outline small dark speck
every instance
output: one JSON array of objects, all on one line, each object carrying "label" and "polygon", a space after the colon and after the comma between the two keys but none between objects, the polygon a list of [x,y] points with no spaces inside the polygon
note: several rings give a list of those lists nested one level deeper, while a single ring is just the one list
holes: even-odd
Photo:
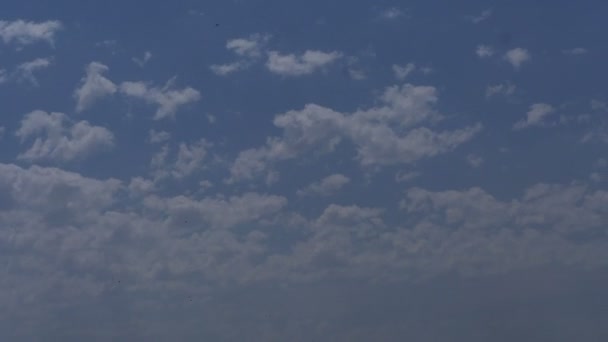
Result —
[{"label": "small dark speck", "polygon": [[217,23],[216,22],[215,27],[219,27],[220,25],[221,24]]}]

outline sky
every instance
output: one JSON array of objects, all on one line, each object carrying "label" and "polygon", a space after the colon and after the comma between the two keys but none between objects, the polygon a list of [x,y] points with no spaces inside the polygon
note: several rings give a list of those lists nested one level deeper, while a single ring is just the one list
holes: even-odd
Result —
[{"label": "sky", "polygon": [[606,85],[608,46],[605,38],[608,3],[599,0],[507,1],[281,1],[277,0],[191,1],[5,0],[0,23],[0,340],[14,341],[607,341],[608,335],[608,93]]}]

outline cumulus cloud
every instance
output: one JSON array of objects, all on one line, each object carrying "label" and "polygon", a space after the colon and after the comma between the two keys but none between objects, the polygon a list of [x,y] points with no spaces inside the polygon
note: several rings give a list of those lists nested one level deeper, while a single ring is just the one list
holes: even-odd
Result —
[{"label": "cumulus cloud", "polygon": [[208,151],[212,144],[203,139],[189,144],[183,142],[179,144],[175,159],[169,160],[170,151],[168,146],[164,145],[159,152],[155,154],[151,161],[151,166],[153,169],[153,173],[156,180],[172,177],[176,179],[181,179],[187,177],[204,168],[204,162],[208,154]]},{"label": "cumulus cloud", "polygon": [[529,127],[540,126],[546,124],[546,118],[555,111],[554,107],[548,104],[542,103],[532,104],[527,114],[527,117],[523,120],[518,122],[514,125],[514,129],[519,130],[524,129]]},{"label": "cumulus cloud", "polygon": [[490,85],[486,87],[486,98],[489,98],[498,95],[502,95],[507,97],[513,95],[515,92],[516,88],[517,87],[509,82],[494,85]]},{"label": "cumulus cloud", "polygon": [[410,73],[411,74],[415,69],[416,71],[416,65],[413,63],[408,63],[407,65],[403,66],[397,65],[393,65],[392,68],[395,78],[402,81],[406,79]]},{"label": "cumulus cloud", "polygon": [[469,154],[467,157],[467,161],[471,167],[476,168],[478,168],[483,164],[484,160],[482,157],[474,154]]},{"label": "cumulus cloud", "polygon": [[449,131],[434,131],[427,127],[421,127],[422,122],[432,125],[443,117],[433,109],[438,99],[436,89],[432,87],[407,85],[388,87],[380,98],[383,105],[349,114],[342,113],[314,104],[308,104],[301,110],[293,110],[275,117],[274,124],[283,131],[283,136],[268,138],[266,146],[246,150],[241,152],[231,167],[231,180],[253,178],[268,171],[269,165],[278,161],[291,159],[314,148],[331,152],[341,141],[351,141],[357,152],[357,159],[362,166],[401,164],[406,164],[447,152],[473,138],[482,128],[479,124]]},{"label": "cumulus cloud", "polygon": [[103,75],[110,69],[107,66],[98,62],[91,62],[86,68],[86,75],[81,79],[79,87],[76,88],[73,95],[77,102],[76,107],[76,112],[81,112],[91,107],[96,102],[107,96],[115,94],[117,90],[117,86]]},{"label": "cumulus cloud", "polygon": [[302,190],[298,190],[297,194],[300,196],[328,196],[333,194],[337,192],[350,182],[350,178],[347,177],[341,174],[334,174],[329,176],[328,176],[317,182],[312,183]]},{"label": "cumulus cloud", "polygon": [[237,55],[252,58],[257,58],[262,56],[262,50],[268,41],[270,40],[271,36],[267,34],[254,34],[247,38],[241,38],[229,40],[226,44],[226,49],[230,50],[237,54]]},{"label": "cumulus cloud", "polygon": [[167,118],[173,118],[176,114],[179,108],[196,102],[200,100],[200,93],[196,90],[190,87],[179,89],[174,89],[171,80],[162,88],[156,87],[144,82],[124,82],[120,84],[119,89],[120,93],[129,97],[142,100],[149,104],[159,106],[153,118],[157,120]]},{"label": "cumulus cloud", "polygon": [[520,48],[515,48],[505,52],[504,59],[508,62],[517,70],[524,64],[522,63],[528,62],[531,58],[530,54],[526,49]]},{"label": "cumulus cloud", "polygon": [[16,136],[20,138],[22,142],[35,138],[29,149],[18,156],[19,159],[32,162],[37,161],[44,161],[65,162],[89,158],[93,153],[113,147],[114,143],[114,136],[108,129],[98,126],[94,126],[86,121],[72,123],[64,113],[48,113],[38,110],[26,114],[16,132]]},{"label": "cumulus cloud", "polygon": [[54,44],[56,34],[64,27],[60,21],[52,21],[36,22],[20,20],[10,21],[1,20],[0,23],[0,36],[5,44],[15,43],[20,46],[30,45],[39,42],[45,42],[51,45]]},{"label": "cumulus cloud", "polygon": [[132,61],[139,66],[143,68],[149,61],[152,57],[152,53],[150,51],[146,51],[143,56],[142,58],[135,58],[137,57],[132,58]]},{"label": "cumulus cloud", "polygon": [[243,59],[234,62],[223,64],[215,64],[210,67],[211,70],[218,75],[224,76],[235,72],[249,68],[252,64],[262,56],[263,50],[271,37],[270,35],[257,33],[245,38],[238,38],[227,41],[226,48]]},{"label": "cumulus cloud", "polygon": [[52,63],[52,59],[48,58],[37,58],[37,59],[27,62],[22,63],[17,67],[16,74],[17,79],[21,81],[25,81],[29,82],[33,85],[37,86],[38,82],[34,74],[35,72],[49,67]]},{"label": "cumulus cloud", "polygon": [[575,56],[584,55],[588,53],[589,52],[586,48],[578,47],[576,48],[575,48],[564,50],[563,51],[564,54],[569,55]]},{"label": "cumulus cloud", "polygon": [[168,132],[164,131],[157,131],[153,129],[148,132],[148,141],[151,143],[163,143],[169,140],[171,136],[172,135]]},{"label": "cumulus cloud", "polygon": [[405,15],[403,11],[401,9],[394,7],[392,7],[382,11],[381,16],[385,19],[392,20],[396,19]]},{"label": "cumulus cloud", "polygon": [[285,76],[299,76],[311,74],[320,69],[326,67],[342,57],[342,53],[334,51],[332,52],[326,52],[314,50],[308,50],[301,55],[290,54],[284,55],[276,51],[270,51],[268,54],[268,59],[266,65],[269,70],[274,73]]},{"label": "cumulus cloud", "polygon": [[476,50],[476,53],[479,58],[485,58],[490,57],[494,55],[494,50],[491,46],[483,45],[479,45]]},{"label": "cumulus cloud", "polygon": [[487,20],[488,19],[492,16],[493,12],[491,9],[488,9],[483,11],[477,16],[471,17],[470,19],[472,23],[477,24]]}]

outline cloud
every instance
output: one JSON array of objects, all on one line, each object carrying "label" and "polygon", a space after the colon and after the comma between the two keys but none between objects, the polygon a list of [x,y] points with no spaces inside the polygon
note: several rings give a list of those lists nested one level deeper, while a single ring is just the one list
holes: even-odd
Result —
[{"label": "cloud", "polygon": [[67,162],[74,160],[80,160],[89,157],[94,153],[114,147],[114,136],[108,129],[98,126],[93,126],[86,121],[72,123],[64,113],[48,113],[38,110],[26,114],[21,123],[20,127],[15,134],[23,142],[28,139],[36,137],[30,148],[25,152],[20,154],[18,158],[29,162],[42,161]]},{"label": "cloud", "polygon": [[483,58],[490,57],[494,55],[494,51],[492,47],[485,45],[479,45],[476,50],[476,53],[479,58]]},{"label": "cloud", "polygon": [[546,122],[546,118],[556,110],[550,105],[543,103],[538,103],[530,106],[530,110],[527,112],[527,116],[524,120],[517,122],[514,126],[514,130],[519,130],[531,127],[544,125]]},{"label": "cloud", "polygon": [[7,21],[2,20],[0,23],[0,36],[5,44],[15,43],[20,46],[30,45],[39,42],[45,42],[53,46],[56,33],[63,28],[62,22],[56,21],[32,22],[23,20]]},{"label": "cloud", "polygon": [[472,23],[477,24],[487,20],[488,19],[492,16],[493,12],[491,9],[487,9],[487,10],[482,11],[480,15],[472,17],[470,19]]},{"label": "cloud", "polygon": [[27,62],[21,64],[17,67],[16,74],[17,79],[21,81],[25,81],[29,82],[33,85],[37,86],[38,82],[34,75],[36,71],[47,68],[52,65],[52,59],[48,58],[37,58],[37,59]]},{"label": "cloud", "polygon": [[484,160],[481,156],[476,155],[472,154],[469,154],[467,157],[467,161],[471,167],[476,168],[478,168],[483,164]]},{"label": "cloud", "polygon": [[6,128],[4,126],[0,126],[0,141],[3,138],[6,131]]},{"label": "cloud", "polygon": [[144,54],[143,58],[139,59],[140,58],[132,58],[132,61],[139,66],[143,68],[148,62],[152,57],[152,53],[148,51],[147,50]]},{"label": "cloud", "polygon": [[142,100],[146,103],[159,106],[154,116],[154,120],[158,120],[168,118],[173,118],[176,114],[179,108],[186,105],[194,103],[200,100],[200,93],[191,87],[187,87],[180,90],[174,89],[171,80],[162,88],[155,87],[143,82],[124,82],[120,84],[119,89],[120,93],[129,97]]},{"label": "cloud", "polygon": [[111,81],[103,76],[109,69],[107,66],[98,62],[91,62],[86,68],[86,75],[81,79],[79,87],[76,88],[73,95],[77,102],[76,107],[76,112],[81,112],[91,107],[96,102],[105,97],[115,94],[117,90],[117,86]]},{"label": "cloud", "polygon": [[242,58],[242,59],[231,63],[223,64],[216,64],[211,66],[210,69],[216,74],[222,76],[228,75],[237,71],[240,71],[249,68],[257,60],[262,56],[263,50],[271,37],[270,35],[257,33],[245,38],[238,38],[227,41],[226,48]]},{"label": "cloud", "polygon": [[230,50],[237,54],[237,55],[252,58],[256,58],[261,57],[263,48],[269,40],[270,40],[271,36],[267,34],[254,34],[247,38],[241,38],[229,40],[226,44],[226,49]]},{"label": "cloud", "polygon": [[385,19],[392,20],[396,19],[405,15],[403,11],[398,8],[394,7],[386,9],[382,12],[381,16]]},{"label": "cloud", "polygon": [[393,65],[392,68],[395,78],[402,81],[406,79],[409,74],[413,72],[416,68],[415,64],[411,63],[406,64],[408,65],[403,66],[397,65]]},{"label": "cloud", "polygon": [[529,53],[526,49],[520,48],[516,48],[506,52],[504,56],[504,59],[508,62],[517,70],[520,68],[523,63],[528,62],[531,58],[530,54]]},{"label": "cloud", "polygon": [[228,75],[235,72],[248,68],[250,64],[244,61],[237,61],[239,62],[228,63],[230,64],[213,65],[209,68],[216,74],[222,76]]},{"label": "cloud", "polygon": [[203,139],[189,144],[181,142],[175,158],[172,162],[168,160],[169,154],[169,147],[165,144],[158,153],[152,158],[151,165],[153,169],[154,178],[158,180],[170,177],[177,179],[181,179],[187,177],[204,168],[204,162],[208,154],[208,149],[213,145]]},{"label": "cloud", "polygon": [[507,97],[513,95],[515,92],[516,88],[517,87],[509,82],[507,82],[502,84],[492,85],[487,86],[485,95],[487,99],[496,95],[502,95]]},{"label": "cloud", "polygon": [[317,182],[312,183],[302,190],[298,190],[297,194],[300,196],[329,196],[335,193],[341,189],[350,182],[350,178],[347,177],[341,174],[334,174],[329,176],[328,176]]},{"label": "cloud", "polygon": [[336,51],[330,52],[325,52],[313,50],[308,50],[299,56],[292,54],[283,55],[276,51],[270,51],[268,54],[268,60],[266,65],[269,70],[274,73],[285,76],[301,76],[310,74],[331,64],[343,56],[341,53]]},{"label": "cloud", "polygon": [[434,124],[442,118],[433,108],[438,99],[435,88],[426,86],[415,86],[408,84],[401,86],[388,87],[380,98],[382,105],[353,113],[342,113],[314,104],[308,104],[301,110],[293,110],[275,117],[274,124],[284,132],[281,137],[269,137],[265,146],[246,150],[241,152],[231,167],[231,180],[248,179],[264,174],[272,163],[293,158],[314,149],[329,152],[333,151],[336,145],[344,141],[350,141],[356,149],[357,159],[362,166],[404,164],[412,163],[420,159],[427,158],[450,151],[475,136],[482,128],[479,124],[455,130],[438,132],[426,127],[419,127],[423,123]]},{"label": "cloud", "polygon": [[163,143],[167,141],[171,138],[171,134],[169,132],[163,131],[157,131],[153,129],[149,131],[148,137],[148,141],[152,143]]},{"label": "cloud", "polygon": [[584,55],[588,53],[589,52],[587,49],[579,47],[575,48],[564,50],[563,51],[564,54],[569,55],[575,56]]}]

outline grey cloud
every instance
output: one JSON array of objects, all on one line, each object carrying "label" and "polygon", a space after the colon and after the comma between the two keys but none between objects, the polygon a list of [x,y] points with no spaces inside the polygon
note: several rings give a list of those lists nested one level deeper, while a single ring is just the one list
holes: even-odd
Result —
[{"label": "grey cloud", "polygon": [[21,46],[29,45],[41,41],[46,42],[51,45],[54,45],[55,36],[63,27],[62,23],[58,21],[52,21],[36,22],[20,20],[10,21],[1,20],[0,23],[0,36],[6,45],[13,42]]},{"label": "grey cloud", "polygon": [[357,158],[362,166],[401,164],[405,164],[447,152],[470,139],[483,128],[479,124],[450,131],[438,132],[419,125],[425,122],[431,126],[440,121],[443,117],[432,108],[438,100],[435,87],[415,86],[407,84],[401,87],[396,86],[387,88],[380,98],[383,105],[366,110],[360,110],[352,114],[342,113],[314,104],[307,105],[301,110],[293,110],[275,117],[274,124],[284,131],[281,137],[269,138],[265,146],[259,148],[242,151],[237,158],[231,168],[231,180],[254,178],[267,171],[273,162],[291,159],[314,148],[320,148],[331,152],[336,145],[343,141],[349,141],[357,148]]},{"label": "grey cloud", "polygon": [[81,112],[91,107],[97,101],[107,96],[115,94],[117,90],[117,85],[102,75],[110,69],[107,66],[98,62],[91,62],[86,68],[86,75],[81,79],[79,87],[75,90],[73,95],[77,102],[76,107],[76,112]]},{"label": "grey cloud", "polygon": [[329,65],[342,57],[341,53],[336,51],[328,52],[313,50],[307,50],[302,55],[288,54],[284,55],[276,51],[270,51],[268,54],[268,59],[266,65],[271,72],[285,76],[301,76],[310,74]]},{"label": "grey cloud", "polygon": [[64,113],[48,113],[38,110],[25,115],[20,127],[15,134],[23,141],[35,137],[31,147],[26,151],[20,154],[17,158],[28,161],[46,161],[67,162],[88,157],[93,153],[114,147],[114,135],[104,127],[93,126],[86,121],[72,123]]},{"label": "grey cloud", "polygon": [[199,92],[191,87],[187,87],[182,89],[173,89],[171,80],[162,88],[155,87],[143,82],[124,82],[120,84],[119,90],[121,94],[137,99],[143,100],[144,102],[158,106],[158,108],[154,116],[155,120],[174,117],[180,107],[197,102],[201,97]]},{"label": "grey cloud", "polygon": [[297,194],[301,196],[328,196],[338,191],[343,187],[350,182],[350,178],[347,177],[341,174],[334,174],[329,176],[328,176],[317,182],[315,182],[303,189],[298,191]]}]

